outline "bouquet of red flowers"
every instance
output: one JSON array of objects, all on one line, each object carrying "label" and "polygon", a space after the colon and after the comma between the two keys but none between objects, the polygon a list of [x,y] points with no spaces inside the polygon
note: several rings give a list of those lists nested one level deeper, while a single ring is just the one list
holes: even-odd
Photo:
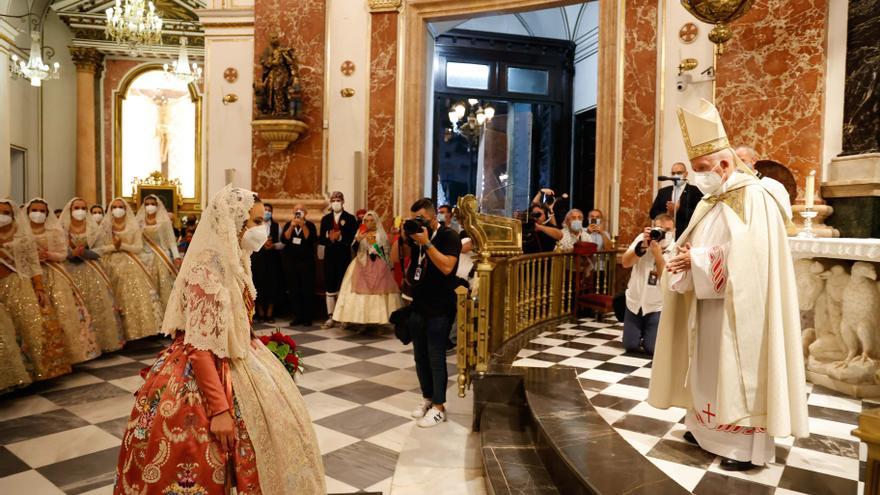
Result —
[{"label": "bouquet of red flowers", "polygon": [[290,374],[293,379],[297,374],[303,372],[303,367],[301,366],[300,355],[295,341],[289,336],[283,334],[277,330],[273,334],[266,336],[261,336],[260,339],[265,346],[275,355]]}]

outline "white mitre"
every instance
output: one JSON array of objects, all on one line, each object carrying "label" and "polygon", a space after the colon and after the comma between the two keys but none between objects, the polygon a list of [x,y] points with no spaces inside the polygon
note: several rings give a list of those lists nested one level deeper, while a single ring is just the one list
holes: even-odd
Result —
[{"label": "white mitre", "polygon": [[700,112],[694,113],[680,106],[677,111],[680,127],[689,159],[694,159],[731,147],[719,113],[716,107],[704,99],[700,99]]}]

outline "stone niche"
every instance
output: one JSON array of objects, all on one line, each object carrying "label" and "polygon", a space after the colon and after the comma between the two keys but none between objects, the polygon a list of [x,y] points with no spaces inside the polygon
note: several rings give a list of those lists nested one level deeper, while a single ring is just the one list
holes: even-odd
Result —
[{"label": "stone niche", "polygon": [[803,347],[807,377],[812,382],[857,398],[880,398],[880,283],[880,239],[790,239],[795,269],[802,327]]}]

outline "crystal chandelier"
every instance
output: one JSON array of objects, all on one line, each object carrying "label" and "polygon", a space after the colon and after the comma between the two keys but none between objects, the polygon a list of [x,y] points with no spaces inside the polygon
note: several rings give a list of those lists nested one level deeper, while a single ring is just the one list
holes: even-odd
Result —
[{"label": "crystal chandelier", "polygon": [[43,79],[57,79],[61,76],[59,70],[60,64],[56,61],[52,67],[44,63],[42,56],[42,49],[40,43],[40,35],[38,31],[32,31],[31,35],[32,39],[28,61],[26,63],[14,54],[11,57],[12,62],[11,73],[13,78],[21,77],[30,79],[30,84],[35,87],[40,87]]},{"label": "crystal chandelier", "polygon": [[202,79],[202,69],[195,63],[190,64],[189,61],[187,47],[187,37],[180,36],[180,48],[177,60],[172,61],[170,67],[167,63],[163,65],[165,72],[188,84],[197,82]]},{"label": "crystal chandelier", "polygon": [[120,44],[127,44],[132,54],[136,54],[139,46],[154,44],[161,44],[162,20],[155,11],[155,7],[152,1],[138,0],[125,0],[124,6],[121,0],[116,0],[115,6],[106,9],[106,36]]},{"label": "crystal chandelier", "polygon": [[466,138],[470,146],[474,146],[479,143],[485,123],[492,120],[496,111],[491,105],[483,104],[477,99],[472,98],[465,102],[461,101],[454,104],[449,110],[448,115],[450,126],[446,128],[445,139],[448,143],[454,133]]}]

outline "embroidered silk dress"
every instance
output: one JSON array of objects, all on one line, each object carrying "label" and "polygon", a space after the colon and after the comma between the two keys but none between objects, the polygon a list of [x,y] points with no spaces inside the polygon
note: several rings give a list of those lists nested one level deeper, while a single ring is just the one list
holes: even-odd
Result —
[{"label": "embroidered silk dress", "polygon": [[[171,295],[162,329],[175,337],[170,347],[161,353],[154,365],[143,372],[145,382],[135,396],[135,403],[125,431],[119,457],[114,494],[164,495],[175,494],[226,495],[233,486],[239,495],[314,495],[326,493],[321,457],[309,416],[295,383],[275,356],[251,336],[250,325],[254,301],[249,256],[238,245],[237,232],[254,202],[253,193],[228,186],[219,192],[205,211]],[[227,453],[210,430],[211,418],[219,414],[232,414],[236,446]]]},{"label": "embroidered silk dress", "polygon": [[150,195],[145,198],[154,198],[158,201],[157,211],[154,217],[156,223],[149,223],[143,204],[136,216],[139,225],[142,229],[143,241],[143,248],[140,257],[144,265],[149,269],[159,297],[161,314],[163,314],[172,290],[178,270],[174,262],[180,257],[170,220],[166,209],[160,199],[154,195]]},{"label": "embroidered silk dress", "polygon": [[[120,230],[114,228],[112,215],[107,215],[101,225],[101,230],[94,251],[101,255],[101,261],[110,278],[116,302],[122,316],[124,335],[126,340],[134,340],[158,333],[161,316],[157,291],[149,270],[139,257],[143,249],[142,237],[133,215],[126,203],[126,222],[124,228]],[[121,240],[118,250],[113,243],[113,235]]]},{"label": "embroidered silk dress", "polygon": [[30,384],[32,380],[26,363],[27,359],[21,348],[23,342],[16,330],[11,314],[5,306],[0,305],[0,394],[12,389]]}]

